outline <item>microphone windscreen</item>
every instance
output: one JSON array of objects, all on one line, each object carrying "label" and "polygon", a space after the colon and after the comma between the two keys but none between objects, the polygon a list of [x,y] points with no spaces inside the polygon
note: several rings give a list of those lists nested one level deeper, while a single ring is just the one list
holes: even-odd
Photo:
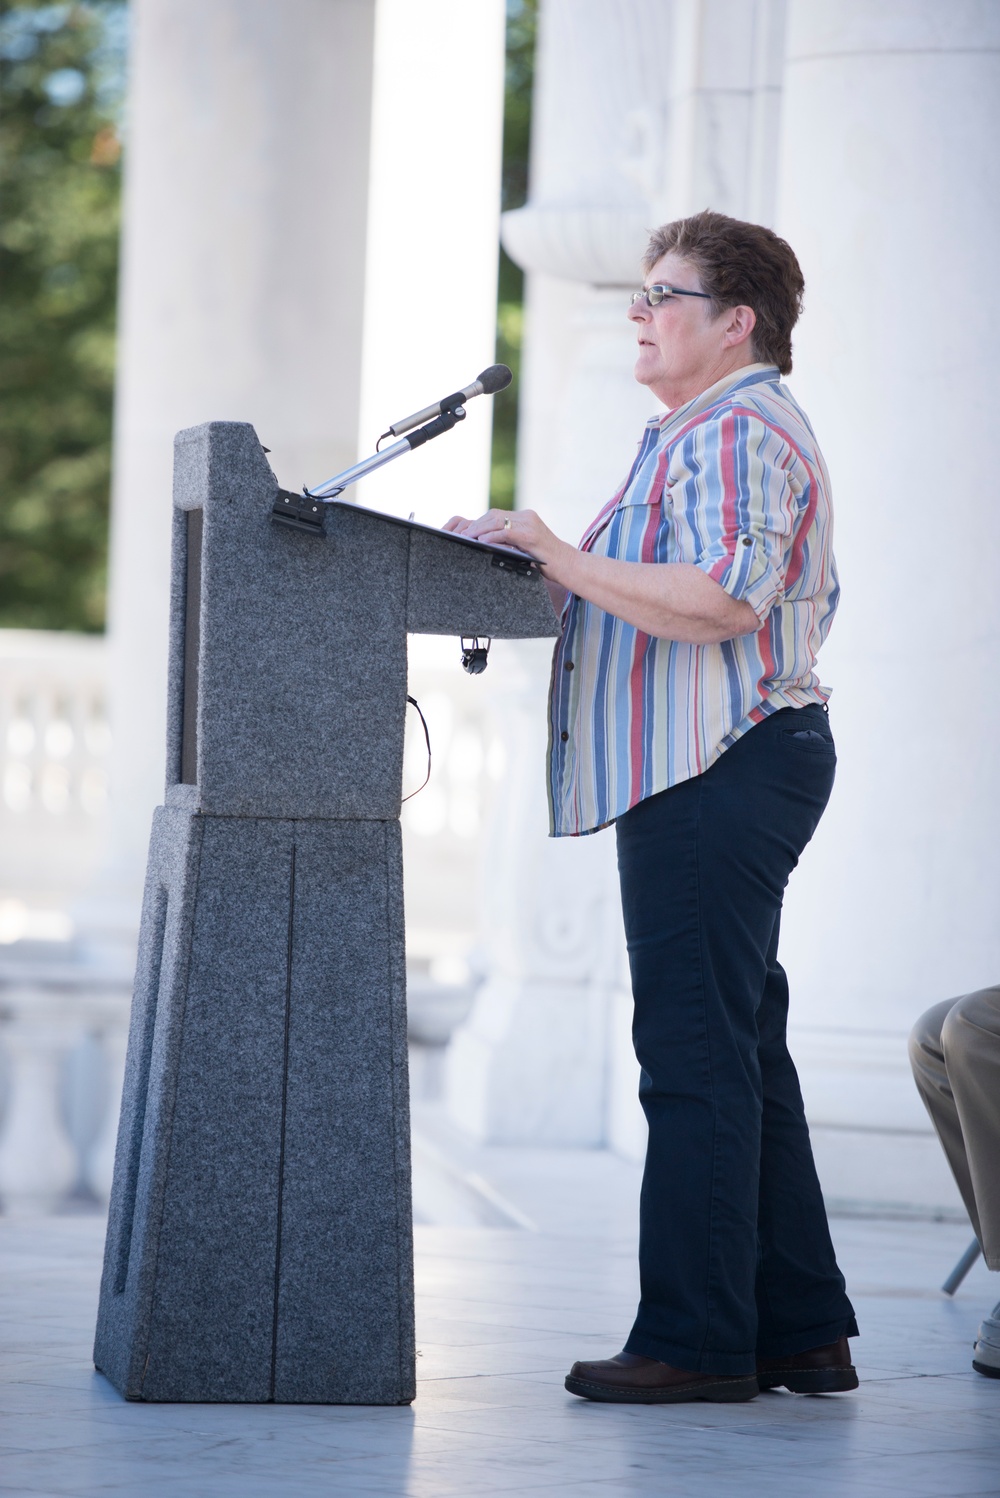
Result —
[{"label": "microphone windscreen", "polygon": [[512,381],[512,372],[506,365],[496,364],[487,368],[478,375],[477,380],[482,386],[484,394],[494,394],[506,388]]}]

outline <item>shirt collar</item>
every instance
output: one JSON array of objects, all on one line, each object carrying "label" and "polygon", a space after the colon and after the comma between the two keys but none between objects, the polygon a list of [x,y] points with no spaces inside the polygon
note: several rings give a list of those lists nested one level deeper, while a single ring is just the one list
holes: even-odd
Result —
[{"label": "shirt collar", "polygon": [[647,428],[659,427],[662,431],[676,423],[682,424],[710,409],[739,388],[765,382],[773,383],[780,380],[780,372],[774,363],[755,363],[743,367],[728,375],[682,406],[666,411],[660,416],[654,416],[647,421]]}]

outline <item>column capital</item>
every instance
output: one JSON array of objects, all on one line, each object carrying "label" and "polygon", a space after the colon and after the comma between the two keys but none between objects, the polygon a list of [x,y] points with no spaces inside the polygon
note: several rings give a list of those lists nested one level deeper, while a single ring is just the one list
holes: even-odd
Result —
[{"label": "column capital", "polygon": [[650,230],[650,215],[618,208],[529,205],[505,213],[502,218],[502,241],[507,252],[522,269],[598,286],[636,286],[641,278],[640,256]]}]

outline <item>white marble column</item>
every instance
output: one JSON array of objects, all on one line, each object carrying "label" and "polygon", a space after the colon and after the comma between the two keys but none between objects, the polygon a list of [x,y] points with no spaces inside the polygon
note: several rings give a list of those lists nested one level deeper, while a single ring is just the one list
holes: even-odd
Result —
[{"label": "white marble column", "polygon": [[[153,806],[162,797],[171,447],[177,428],[216,418],[253,421],[281,481],[290,487],[323,479],[371,449],[387,422],[465,382],[493,359],[503,62],[503,0],[425,0],[419,7],[402,0],[134,0],[126,168],[110,601],[114,748],[111,863],[104,890],[104,918],[114,921],[112,892],[120,893],[122,926],[134,920]],[[485,502],[489,446],[489,403],[471,409],[466,428],[422,451],[365,498],[420,488],[432,519],[445,505]]]},{"label": "white marble column", "polygon": [[[361,371],[359,448],[368,454],[388,423],[468,383],[494,360],[504,79],[505,15],[503,0],[377,0],[375,63],[365,269],[363,353]],[[469,404],[467,420],[444,439],[367,479],[356,491],[362,502],[437,525],[457,511],[480,512],[488,503],[492,402],[481,398]]]},{"label": "white marble column", "polygon": [[[995,522],[995,331],[1000,313],[997,255],[1000,225],[1000,6],[930,0],[790,0],[778,227],[796,248],[807,280],[806,306],[789,383],[817,427],[834,479],[843,603],[821,662],[841,757],[831,809],[789,890],[784,936],[812,1118],[831,1127],[830,1169],[843,1195],[871,1175],[868,1191],[889,1200],[926,1200],[926,1172],[939,1158],[908,1076],[902,1040],[914,1017],[934,1001],[997,981],[1000,967],[1000,796],[997,784],[1000,529]],[[892,1133],[909,1143],[898,1159],[889,1148]]]},{"label": "white marble column", "polygon": [[110,617],[113,728],[111,885],[123,896],[127,924],[142,877],[152,809],[162,796],[172,439],[176,430],[211,418],[253,421],[282,480],[294,488],[354,460],[358,417],[374,15],[370,0],[133,0],[130,66],[112,523]]},{"label": "white marble column", "polygon": [[[674,0],[674,24],[669,59],[670,92],[667,133],[660,159],[661,178],[656,199],[659,223],[708,209],[767,224],[773,222],[781,96],[786,0]],[[655,155],[649,165],[655,170]]]},{"label": "white marble column", "polygon": [[[537,509],[558,532],[575,541],[625,473],[652,403],[632,378],[634,348],[625,314],[627,292],[640,278],[639,260],[652,217],[649,188],[665,120],[672,8],[658,0],[545,0],[540,16],[529,203],[504,217],[504,245],[527,272],[525,341],[520,398],[518,505]],[[468,1021],[454,1036],[448,1057],[447,1096],[451,1117],[479,1138],[508,1143],[602,1145],[613,1131],[610,1056],[624,975],[613,834],[578,840],[548,840],[545,794],[546,698],[551,648],[533,644],[493,647],[491,694],[510,769],[497,803],[487,852],[481,943],[488,975]],[[635,1132],[632,1098],[624,1104],[628,1130]]]}]

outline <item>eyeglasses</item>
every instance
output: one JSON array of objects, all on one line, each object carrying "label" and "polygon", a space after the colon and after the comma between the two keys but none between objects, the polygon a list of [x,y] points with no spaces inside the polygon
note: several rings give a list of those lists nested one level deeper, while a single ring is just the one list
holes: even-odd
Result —
[{"label": "eyeglasses", "polygon": [[635,292],[630,296],[629,307],[635,306],[639,301],[645,301],[648,306],[655,307],[665,300],[677,296],[687,296],[711,299],[711,294],[681,289],[662,283],[658,283],[646,288]]}]

